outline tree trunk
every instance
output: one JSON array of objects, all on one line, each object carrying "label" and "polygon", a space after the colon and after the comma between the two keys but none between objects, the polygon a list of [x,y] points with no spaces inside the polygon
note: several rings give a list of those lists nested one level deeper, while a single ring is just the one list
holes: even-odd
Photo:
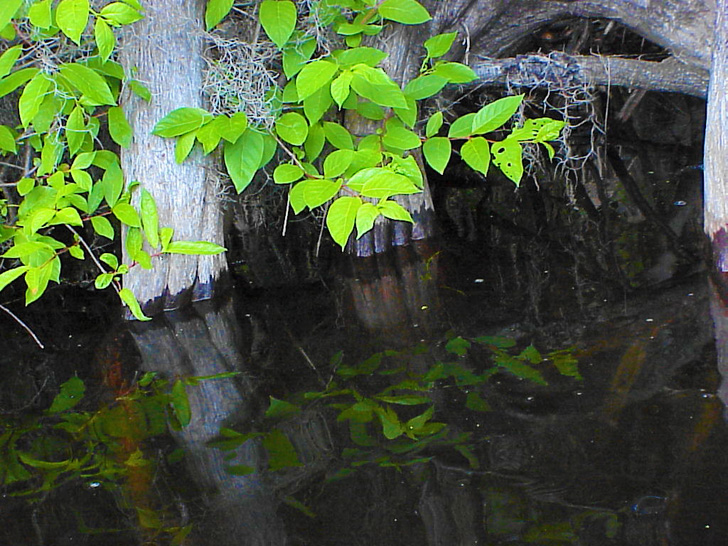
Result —
[{"label": "tree trunk", "polygon": [[711,276],[713,290],[711,308],[714,322],[718,365],[724,380],[719,392],[724,402],[728,397],[728,381],[725,376],[728,372],[728,90],[725,85],[728,74],[728,0],[719,0],[715,25],[715,37],[711,73],[708,91],[704,167],[705,165],[704,190],[704,229],[711,241],[712,253]]},{"label": "tree trunk", "polygon": [[[124,94],[124,106],[135,136],[130,147],[122,151],[121,160],[127,183],[138,180],[156,199],[161,228],[168,226],[174,228],[174,240],[202,240],[223,244],[221,206],[218,196],[218,184],[208,163],[197,149],[181,166],[175,163],[175,140],[151,135],[154,125],[172,110],[181,107],[202,107],[203,53],[202,0],[150,0],[145,3],[146,17],[126,33],[120,56],[126,71],[146,85],[153,96],[149,104],[128,91]],[[145,272],[140,266],[133,267],[125,279],[125,285],[133,291],[147,314],[177,308],[189,300],[207,299],[211,296],[213,284],[226,270],[224,255],[210,256],[166,255],[153,257],[154,270]],[[125,263],[131,263],[125,249]]]}]

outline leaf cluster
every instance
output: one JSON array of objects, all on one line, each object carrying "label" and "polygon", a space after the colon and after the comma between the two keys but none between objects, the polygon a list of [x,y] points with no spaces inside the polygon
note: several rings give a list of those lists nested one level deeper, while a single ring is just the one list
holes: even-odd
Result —
[{"label": "leaf cluster", "polygon": [[[10,185],[18,200],[17,206],[2,200],[0,234],[4,270],[0,275],[0,290],[22,276],[27,286],[25,299],[26,305],[38,299],[51,281],[58,283],[61,279],[61,258],[65,253],[78,260],[91,260],[100,271],[94,283],[97,288],[114,287],[123,301],[137,318],[146,320],[132,292],[121,287],[120,278],[132,267],[152,268],[152,256],[163,253],[206,254],[223,252],[223,247],[205,242],[173,241],[171,228],[160,228],[154,197],[134,181],[125,181],[117,152],[101,147],[100,132],[107,132],[117,147],[129,147],[133,137],[132,129],[119,102],[120,92],[126,86],[147,101],[151,98],[149,91],[138,81],[130,77],[112,57],[116,46],[115,32],[118,27],[135,23],[144,16],[139,0],[107,3],[97,12],[87,0],[37,0],[30,3],[11,0],[0,7],[0,34],[9,45],[0,56],[0,97],[11,95],[16,101],[20,124],[15,127],[0,125],[0,151],[23,173]],[[86,225],[99,239],[113,241],[116,235],[114,224],[127,226],[126,247],[133,262],[120,266],[116,257],[108,253],[96,256],[91,244],[83,238]],[[77,58],[60,60],[66,39],[77,47]],[[56,226],[66,226],[72,240],[60,237]],[[55,62],[43,57],[45,51],[57,51]],[[131,204],[134,191],[140,192],[139,205]],[[24,164],[20,155],[32,158],[32,164]],[[91,56],[81,54],[92,47]]]}]

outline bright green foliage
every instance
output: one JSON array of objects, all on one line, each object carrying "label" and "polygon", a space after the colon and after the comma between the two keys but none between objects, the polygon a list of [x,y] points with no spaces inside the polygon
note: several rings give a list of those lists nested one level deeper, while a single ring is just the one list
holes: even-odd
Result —
[{"label": "bright green foliage", "polygon": [[[506,97],[451,122],[446,136],[439,136],[445,118],[439,111],[428,120],[422,136],[417,102],[432,97],[448,85],[468,83],[477,78],[472,69],[460,63],[441,60],[457,41],[457,32],[433,36],[424,42],[425,55],[419,75],[402,88],[379,66],[388,54],[376,48],[361,45],[362,37],[379,34],[387,23],[418,25],[432,19],[424,6],[416,0],[325,0],[327,22],[342,37],[347,47],[325,51],[296,29],[298,15],[295,4],[289,0],[263,0],[258,9],[259,22],[270,40],[282,51],[283,72],[287,80],[278,94],[282,105],[272,132],[264,127],[247,127],[237,138],[225,139],[223,155],[228,172],[238,193],[244,190],[278,147],[286,148],[287,163],[279,165],[272,174],[275,183],[289,186],[289,201],[294,213],[326,205],[326,225],[333,240],[343,248],[356,227],[358,238],[373,228],[378,218],[412,222],[412,217],[393,197],[421,192],[424,186],[422,173],[413,155],[421,148],[425,162],[442,175],[452,156],[452,140],[465,139],[459,153],[467,165],[486,176],[491,162],[518,185],[522,176],[521,147],[523,142],[544,144],[551,156],[554,150],[546,143],[559,137],[563,123],[552,119],[529,120],[509,138],[493,141],[488,136],[496,131],[507,134],[506,125],[518,111],[524,96]],[[160,121],[155,132],[161,136],[178,138],[178,161],[183,161],[198,140],[207,154],[221,141],[216,135],[218,119],[200,110],[179,108]],[[353,135],[341,122],[340,111],[351,111],[380,125],[368,135]],[[216,25],[230,9],[228,0],[208,0],[207,27]]]},{"label": "bright green foliage", "polygon": [[[0,240],[4,271],[0,272],[0,290],[22,277],[26,285],[26,305],[41,297],[50,282],[61,282],[61,259],[66,253],[73,259],[93,261],[100,271],[94,283],[97,288],[112,286],[137,318],[146,320],[131,290],[121,288],[121,277],[133,267],[151,268],[151,256],[142,246],[145,238],[156,255],[164,252],[209,254],[223,252],[223,247],[204,242],[170,241],[171,233],[160,227],[153,196],[135,182],[125,180],[115,151],[102,149],[99,134],[104,129],[117,146],[128,147],[133,139],[132,129],[118,100],[123,84],[148,101],[151,97],[146,87],[128,77],[121,66],[113,60],[116,28],[134,23],[144,17],[137,0],[110,1],[95,11],[87,0],[38,0],[27,2],[10,0],[0,3],[0,28],[4,36],[17,36],[0,55],[0,97],[16,92],[19,127],[0,126],[0,153],[18,167],[15,189],[21,200],[10,214],[4,199],[0,204]],[[155,128],[161,136],[186,138],[192,132],[193,136],[214,118],[208,112],[191,108],[179,108]],[[107,253],[94,257],[96,251],[85,239],[91,233],[112,241],[117,231],[109,218],[129,227],[126,247],[135,262],[120,265],[118,259]],[[222,138],[234,143],[247,128],[244,114],[218,121],[217,131],[207,140],[200,139],[208,148]],[[178,146],[178,161],[184,159],[193,146]],[[131,206],[133,192],[141,192],[140,207]],[[21,157],[28,153],[34,163],[26,168]],[[77,52],[65,45],[66,39],[81,47]],[[67,238],[54,226],[66,226]],[[22,34],[32,26],[32,34]]]}]

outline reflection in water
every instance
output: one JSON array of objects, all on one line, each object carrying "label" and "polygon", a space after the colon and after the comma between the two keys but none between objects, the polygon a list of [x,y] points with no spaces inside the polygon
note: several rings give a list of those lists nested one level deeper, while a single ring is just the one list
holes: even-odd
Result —
[{"label": "reflection in water", "polygon": [[[164,507],[174,524],[192,524],[192,531],[183,544],[439,545],[502,544],[677,545],[724,544],[728,533],[728,432],[719,400],[707,300],[697,283],[603,310],[603,317],[588,328],[535,329],[511,341],[495,335],[502,326],[479,332],[480,338],[455,336],[444,342],[433,336],[418,350],[403,349],[404,341],[420,337],[418,329],[397,339],[397,349],[360,362],[345,355],[326,364],[321,355],[334,353],[344,343],[321,341],[301,328],[282,336],[269,316],[252,316],[238,322],[232,302],[198,304],[192,310],[130,327],[143,369],[172,379],[240,372],[186,386],[191,418],[188,426],[172,431],[173,442],[184,451],[183,463],[162,465],[136,488],[144,495],[126,495],[132,509]],[[20,522],[0,535],[16,545],[23,525],[27,536],[60,536],[53,544],[141,544],[146,533],[94,535],[64,528],[63,540],[52,518],[76,522],[65,506],[82,507],[85,527],[102,526],[109,505],[88,499],[98,493],[86,485],[81,494],[67,489],[51,492],[41,514],[21,519],[19,498],[0,506],[4,516]],[[261,339],[279,345],[273,375],[289,374],[284,386],[266,384],[266,373],[254,366],[250,353],[260,353]],[[314,328],[310,305],[303,299],[285,304],[296,309],[299,323]],[[133,457],[137,446],[149,454],[169,450],[157,440],[143,445],[130,444],[123,458]],[[242,329],[258,324],[251,341]],[[116,381],[116,397],[123,393],[123,382]],[[548,359],[528,348],[532,341]],[[578,360],[579,380],[570,361]],[[570,352],[548,353],[570,345]]]},{"label": "reflection in water", "polygon": [[160,372],[171,377],[206,376],[232,372],[241,372],[238,376],[201,382],[188,390],[191,419],[187,426],[173,433],[178,445],[184,449],[187,471],[204,495],[205,503],[203,514],[192,535],[192,544],[231,544],[259,545],[284,544],[286,540],[283,526],[276,514],[274,492],[262,477],[263,453],[259,440],[250,439],[238,451],[234,464],[250,467],[253,471],[246,475],[232,475],[224,469],[232,463],[225,460],[223,452],[209,448],[206,444],[219,436],[221,426],[229,427],[250,421],[256,406],[255,385],[248,374],[240,350],[240,334],[236,324],[232,305],[230,301],[217,309],[210,303],[195,304],[193,311],[169,314],[150,325],[143,323],[134,325],[132,334],[142,356],[142,368]]}]

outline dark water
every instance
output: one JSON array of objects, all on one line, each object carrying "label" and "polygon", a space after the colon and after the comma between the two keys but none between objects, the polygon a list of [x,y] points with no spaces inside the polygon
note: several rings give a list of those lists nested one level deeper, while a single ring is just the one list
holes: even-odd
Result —
[{"label": "dark water", "polygon": [[[3,469],[0,544],[370,545],[542,544],[547,545],[728,545],[728,430],[717,391],[721,378],[716,368],[705,282],[700,276],[651,293],[581,307],[569,298],[551,305],[551,317],[538,323],[497,307],[477,271],[471,269],[437,281],[437,302],[423,289],[409,299],[409,311],[399,315],[390,289],[375,304],[393,306],[382,316],[401,316],[388,324],[362,310],[362,300],[325,287],[241,295],[125,328],[112,320],[114,311],[78,294],[59,296],[33,318],[49,348],[41,352],[12,323],[4,322],[0,407],[4,429],[0,441]],[[360,280],[359,293],[375,299],[380,280]],[[185,384],[177,380],[201,376],[217,377]]]}]

